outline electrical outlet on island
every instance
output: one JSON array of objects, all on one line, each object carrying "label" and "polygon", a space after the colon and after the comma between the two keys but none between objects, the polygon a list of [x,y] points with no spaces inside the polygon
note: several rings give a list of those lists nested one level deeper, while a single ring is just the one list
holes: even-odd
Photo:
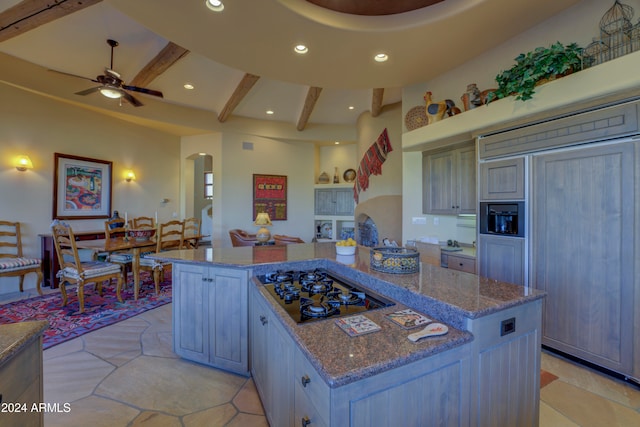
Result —
[{"label": "electrical outlet on island", "polygon": [[434,217],[433,220],[433,224],[434,226],[438,226],[439,224],[439,217]]}]

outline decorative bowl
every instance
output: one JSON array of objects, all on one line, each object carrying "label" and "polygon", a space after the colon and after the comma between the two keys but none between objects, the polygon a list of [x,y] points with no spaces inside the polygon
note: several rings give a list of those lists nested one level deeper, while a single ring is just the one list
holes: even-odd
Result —
[{"label": "decorative bowl", "polygon": [[399,247],[377,247],[371,249],[370,256],[370,267],[374,270],[389,273],[407,274],[419,272],[419,253],[414,249]]},{"label": "decorative bowl", "polygon": [[129,229],[129,237],[136,240],[137,241],[146,241],[153,237],[156,231],[154,228],[139,228],[137,229]]},{"label": "decorative bowl", "polygon": [[354,255],[356,251],[356,246],[340,246],[336,245],[336,253],[339,255]]}]

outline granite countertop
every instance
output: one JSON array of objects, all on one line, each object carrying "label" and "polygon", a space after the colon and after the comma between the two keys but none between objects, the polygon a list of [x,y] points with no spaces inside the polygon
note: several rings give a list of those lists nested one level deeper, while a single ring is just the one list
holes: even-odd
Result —
[{"label": "granite countertop", "polygon": [[421,263],[419,272],[411,274],[397,274],[381,273],[370,268],[370,247],[358,246],[355,256],[340,256],[335,253],[334,242],[275,246],[220,248],[200,248],[193,250],[181,250],[164,252],[151,257],[173,262],[181,262],[211,266],[238,268],[252,268],[254,276],[278,269],[306,269],[320,267],[333,270],[379,293],[424,312],[437,312],[437,317],[463,329],[463,318],[478,318],[513,306],[544,297],[545,293],[536,289],[493,280],[473,274]]},{"label": "granite countertop", "polygon": [[40,336],[44,330],[48,327],[48,321],[29,321],[10,324],[0,325],[0,365],[2,365],[8,360],[12,358],[23,347],[28,343]]},{"label": "granite countertop", "polygon": [[[370,268],[370,248],[359,246],[354,256],[339,256],[335,254],[334,242],[276,246],[224,248],[217,249],[203,248],[165,252],[153,257],[167,261],[202,265],[208,267],[251,268],[254,276],[277,270],[327,268],[395,301],[396,305],[366,312],[366,316],[382,327],[382,331],[351,338],[330,319],[301,325],[296,324],[274,300],[256,279],[252,280],[295,341],[330,387],[337,387],[465,344],[473,340],[473,335],[465,330],[465,319],[473,319],[541,298],[546,294],[537,290],[480,277],[476,275],[421,263],[419,272],[411,274],[397,274],[381,273]],[[408,334],[422,329],[406,330],[391,322],[383,315],[409,307],[449,327],[449,333],[440,337],[425,338],[415,344],[407,339]]]},{"label": "granite countertop", "polygon": [[448,246],[443,246],[441,250],[443,255],[460,256],[468,258],[476,259],[476,247],[461,246],[457,248],[455,248]]},{"label": "granite countertop", "polygon": [[[409,334],[421,331],[423,327],[405,329],[387,319],[385,315],[408,307],[398,303],[392,306],[369,311],[362,314],[380,326],[382,330],[354,337],[350,336],[337,326],[334,319],[327,319],[306,324],[297,324],[264,288],[260,282],[254,279],[253,284],[258,288],[273,311],[277,315],[310,362],[331,388],[338,387],[442,352],[465,344],[473,340],[472,334],[449,325],[447,334],[440,336],[424,338],[415,343],[407,338]],[[435,322],[441,321],[428,315]]]}]

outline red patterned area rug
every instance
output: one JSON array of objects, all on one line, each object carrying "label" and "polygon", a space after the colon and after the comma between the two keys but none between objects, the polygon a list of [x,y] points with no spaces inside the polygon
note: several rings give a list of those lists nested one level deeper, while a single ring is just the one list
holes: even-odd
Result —
[{"label": "red patterned area rug", "polygon": [[138,301],[133,299],[133,285],[131,284],[121,291],[122,303],[117,300],[114,283],[103,285],[103,296],[94,291],[94,284],[88,284],[85,288],[85,313],[79,314],[79,305],[75,287],[67,287],[68,303],[66,307],[62,307],[62,297],[60,292],[53,292],[45,295],[0,305],[0,324],[4,324],[28,321],[45,320],[49,322],[49,328],[43,333],[43,348],[45,349],[77,337],[89,332],[108,326],[144,312],[171,302],[172,298],[172,291],[170,275],[160,285],[160,294],[156,296],[153,281],[150,277],[142,277]]}]

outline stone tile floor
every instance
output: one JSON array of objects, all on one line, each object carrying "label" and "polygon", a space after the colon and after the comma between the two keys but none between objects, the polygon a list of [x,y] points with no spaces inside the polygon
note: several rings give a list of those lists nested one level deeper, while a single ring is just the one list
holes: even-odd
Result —
[{"label": "stone tile floor", "polygon": [[213,369],[178,358],[172,351],[171,336],[171,303],[110,326],[87,334],[44,351],[44,397],[47,402],[70,403],[72,409],[67,413],[46,413],[45,427],[66,426],[132,426],[175,427],[228,426],[268,426],[261,403],[251,379],[224,371]]},{"label": "stone tile floor", "polygon": [[[252,427],[268,426],[256,389],[251,379],[182,360],[173,353],[171,341],[171,303],[111,326],[98,330],[44,351],[44,401],[51,403],[69,403],[71,410],[67,413],[48,413],[45,417],[45,427],[83,427],[87,426],[132,427],[148,426],[159,427],[233,426]],[[625,427],[640,426],[640,387],[633,386],[547,352],[542,352],[542,369],[558,377],[541,389],[540,427]],[[32,296],[27,290],[22,294],[0,296],[0,303]]]}]

